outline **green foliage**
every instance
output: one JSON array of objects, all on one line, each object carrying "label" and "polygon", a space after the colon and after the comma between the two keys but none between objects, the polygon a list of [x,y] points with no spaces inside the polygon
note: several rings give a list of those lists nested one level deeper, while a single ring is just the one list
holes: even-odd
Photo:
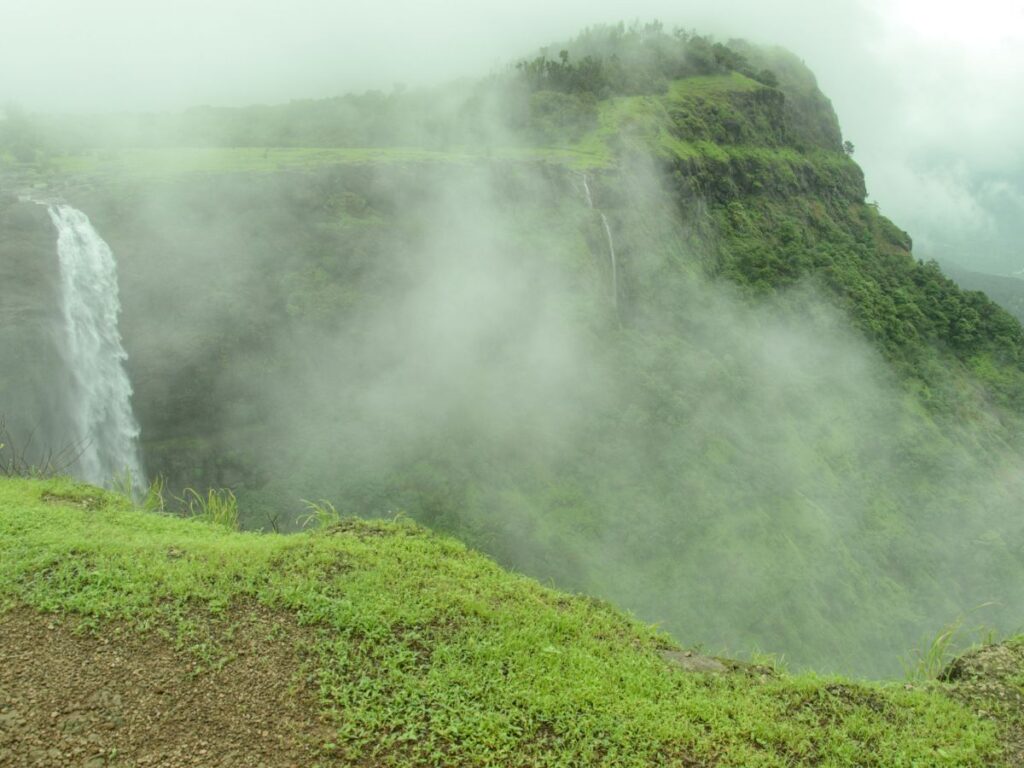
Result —
[{"label": "green foliage", "polygon": [[[770,191],[781,183],[760,171],[761,185],[744,184],[749,191],[716,211],[723,237],[715,270],[759,293],[775,291],[813,276],[833,291],[850,313],[855,323],[883,352],[904,376],[946,393],[927,402],[936,412],[951,412],[961,408],[948,381],[952,373],[939,362],[953,359],[983,380],[1000,403],[1021,413],[1024,388],[1024,332],[1016,320],[979,292],[965,292],[943,274],[935,262],[917,262],[911,255],[909,237],[870,207],[851,201],[851,193],[832,199],[790,193],[784,198]],[[840,189],[838,179],[830,184],[821,178],[812,188]]]},{"label": "green foliage", "polygon": [[311,527],[316,530],[326,529],[338,524],[341,520],[341,516],[330,501],[324,500],[317,502],[302,500],[308,511],[306,515],[299,517],[299,523],[304,528]]},{"label": "green foliage", "polygon": [[186,488],[183,497],[176,499],[182,506],[186,516],[232,530],[239,530],[239,514],[237,500],[235,495],[230,489],[208,489],[205,496],[192,488]]},{"label": "green foliage", "polygon": [[30,427],[25,435],[20,435],[7,425],[6,418],[0,414],[0,476],[44,478],[65,475],[74,466],[81,453],[81,444],[70,443],[58,448],[45,445],[35,445],[36,427]]},{"label": "green foliage", "polygon": [[[238,494],[244,527],[291,530],[311,511],[295,501],[303,497],[343,499],[346,512],[375,517],[402,508],[420,522],[457,535],[518,570],[627,605],[684,640],[745,655],[753,646],[784,653],[792,665],[898,675],[899,657],[931,619],[998,596],[1017,605],[1019,559],[1012,546],[984,546],[984,567],[965,567],[957,579],[946,578],[948,561],[978,563],[977,540],[1015,542],[1015,485],[984,482],[1002,476],[1015,421],[990,424],[990,399],[1013,390],[1015,329],[908,255],[909,238],[864,204],[861,171],[841,153],[748,143],[680,142],[671,136],[670,106],[687,101],[737,111],[761,86],[736,74],[680,81],[663,99],[633,96],[598,103],[601,136],[643,136],[661,148],[652,183],[634,182],[625,170],[587,174],[596,211],[588,208],[580,174],[516,161],[331,164],[280,174],[220,173],[100,190],[81,203],[126,264],[122,279],[125,339],[138,372],[135,400],[150,468],[167,473],[170,489],[232,487]],[[609,314],[608,244],[600,213],[605,213],[619,252],[622,329]],[[813,335],[839,350],[835,357],[801,358]],[[500,300],[495,311],[472,300],[481,285]],[[853,338],[863,335],[893,363],[891,370]],[[180,349],[157,343],[173,317]],[[781,340],[786,368],[765,355]],[[1007,607],[995,622],[1004,628],[1018,618]],[[441,189],[458,204],[434,205]]]},{"label": "green foliage", "polygon": [[137,478],[134,478],[130,470],[126,468],[125,471],[114,476],[110,485],[111,490],[128,498],[132,498],[136,488]]},{"label": "green foliage", "polygon": [[789,139],[793,145],[803,150],[815,148],[836,152],[842,151],[843,139],[838,121],[830,101],[819,89],[814,75],[797,55],[782,48],[759,46],[740,40],[731,40],[728,45],[746,58],[752,68],[768,69],[777,80],[777,86],[785,95],[785,114]]},{"label": "green foliage", "polygon": [[557,61],[553,61],[541,56],[531,61],[520,61],[516,66],[530,89],[536,91],[553,91],[569,93],[585,93],[606,95],[609,89],[609,76],[604,70],[603,62],[588,56],[576,64],[570,63],[568,50],[561,50]]},{"label": "green foliage", "polygon": [[164,514],[167,510],[164,495],[166,480],[162,475],[158,475],[150,482],[140,506],[143,511],[154,514]]},{"label": "green foliage", "polygon": [[[116,173],[76,195],[120,256],[124,320],[148,465],[167,473],[169,489],[232,487],[238,491],[245,526],[289,530],[312,511],[295,503],[302,495],[343,499],[346,511],[375,516],[400,507],[422,522],[456,534],[519,570],[620,602],[685,639],[744,652],[755,646],[783,652],[794,663],[886,674],[931,618],[1004,594],[1000,626],[1017,620],[1021,560],[1017,519],[1022,379],[1020,326],[979,294],[965,293],[910,253],[910,238],[866,204],[863,174],[843,150],[834,113],[807,70],[791,55],[649,29],[597,28],[534,67],[535,87],[504,77],[466,92],[372,94],[253,110],[198,110],[156,127],[139,144],[239,145],[231,150],[138,149],[63,157],[60,167],[70,173]],[[479,123],[493,106],[509,118],[513,146],[494,144]],[[608,231],[617,243],[621,325],[610,311]],[[473,303],[474,279],[505,301]],[[176,348],[155,343],[173,323]],[[585,170],[596,210],[588,207],[579,170]],[[643,184],[630,177],[636,167],[651,169]],[[32,227],[4,227],[13,239]]]},{"label": "green foliage", "polygon": [[598,112],[596,100],[592,94],[563,94],[545,91],[530,94],[529,129],[539,141],[547,143],[570,143],[580,139],[595,126]]},{"label": "green foliage", "polygon": [[[984,625],[973,627],[965,627],[967,616],[961,615],[941,628],[934,636],[924,638],[917,648],[913,649],[903,663],[905,676],[911,681],[922,682],[938,680],[948,671],[949,665],[956,654],[964,653],[965,649],[995,645],[998,641],[998,633],[993,629]],[[970,612],[975,613],[993,606],[983,603]]]},{"label": "green foliage", "polygon": [[905,662],[905,673],[908,679],[919,682],[937,679],[952,657],[957,637],[962,627],[962,619],[958,619],[945,627],[936,635],[924,644],[924,649],[915,649],[909,662]]},{"label": "green foliage", "polygon": [[231,659],[230,636],[209,631],[229,610],[253,603],[287,615],[306,628],[303,639],[327,724],[337,732],[325,758],[382,765],[629,766],[714,764],[723,766],[856,765],[870,766],[919,765],[996,766],[1004,762],[994,726],[935,690],[916,690],[805,676],[792,677],[732,663],[722,674],[690,674],[669,665],[660,654],[673,647],[654,631],[595,601],[556,592],[505,571],[453,540],[432,535],[414,525],[351,521],[331,536],[242,534],[106,504],[85,511],[69,499],[100,491],[57,482],[0,481],[0,607],[19,605],[77,616],[101,634],[109,621],[127,623],[129,631],[165,630],[201,659]]},{"label": "green foliage", "polygon": [[680,29],[666,33],[662,24],[656,21],[651,23],[626,25],[601,25],[590,28],[560,49],[557,59],[548,58],[546,50],[533,59],[517,62],[516,69],[523,83],[532,91],[552,91],[571,94],[588,93],[603,99],[614,95],[661,94],[671,81],[692,77],[738,72],[772,89],[778,84],[778,79],[768,68],[754,69],[738,49]]},{"label": "green foliage", "polygon": [[[10,118],[4,124],[12,137],[6,145],[21,147],[25,142],[12,136],[45,136],[45,151],[36,149],[65,169],[93,165],[97,153],[167,147],[214,148],[251,148],[266,169],[273,170],[290,159],[278,149],[346,148],[365,155],[368,148],[405,148],[412,151],[490,150],[504,144],[529,145],[538,141],[558,143],[577,140],[592,124],[594,101],[614,96],[661,95],[675,81],[695,77],[737,74],[782,97],[775,89],[780,81],[764,63],[753,67],[745,50],[680,30],[668,33],[659,22],[594,27],[559,48],[553,59],[547,53],[519,62],[510,72],[475,82],[412,90],[397,87],[388,93],[376,91],[317,100],[296,100],[284,105],[235,108],[197,107],[175,115],[76,116],[75,120],[43,116]],[[105,154],[98,163],[105,172],[108,159]],[[0,153],[6,148],[0,128]]]}]

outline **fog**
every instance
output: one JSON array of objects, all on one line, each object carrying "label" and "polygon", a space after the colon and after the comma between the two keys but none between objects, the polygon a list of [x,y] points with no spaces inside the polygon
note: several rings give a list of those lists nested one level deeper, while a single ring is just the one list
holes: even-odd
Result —
[{"label": "fog", "polygon": [[714,4],[658,0],[489,3],[455,2],[436,5],[403,0],[340,3],[306,0],[291,3],[187,0],[171,5],[156,2],[44,0],[32,3],[6,0],[0,35],[0,103],[13,102],[33,111],[164,111],[202,104],[237,105],[334,96],[348,91],[422,85],[499,70],[547,42],[565,39],[589,24],[655,18],[706,33],[786,46],[805,59],[836,106],[846,137],[854,143],[873,198],[920,242],[922,256],[939,255],[986,271],[1011,272],[1024,266],[1018,245],[1024,213],[1024,134],[1018,129],[1024,119],[1024,8],[1011,0],[986,0],[965,5],[904,0],[834,0],[828,3],[731,1]]},{"label": "fog", "polygon": [[[999,601],[986,619],[1005,632],[1020,620],[1019,455],[1001,442],[1013,426],[970,372],[929,357],[904,380],[821,283],[806,279],[756,295],[705,275],[720,230],[745,228],[743,205],[731,208],[623,148],[616,172],[549,162],[496,160],[489,153],[511,129],[501,109],[515,103],[515,88],[489,101],[468,96],[395,130],[448,150],[447,117],[483,134],[474,162],[444,154],[293,166],[274,165],[286,150],[257,141],[201,174],[161,170],[159,154],[149,155],[151,180],[125,164],[58,189],[90,216],[117,256],[124,310],[122,329],[148,463],[170,474],[172,484],[236,488],[249,527],[293,530],[306,498],[327,498],[344,512],[388,516],[404,510],[539,578],[615,601],[687,642],[744,654],[758,647],[791,655],[796,664],[868,674],[898,674],[899,658],[920,637],[985,602]],[[592,23],[637,17],[790,47],[815,70],[867,172],[869,195],[925,244],[1004,236],[1021,202],[1016,134],[1017,10],[981,3],[970,21],[913,3],[731,4],[712,10],[662,3],[425,7],[420,4],[242,4],[44,3],[23,9],[0,32],[1,97],[39,112],[169,111],[197,104],[240,105],[478,78]],[[854,248],[852,197],[821,187],[821,247]],[[31,360],[13,396],[44,412],[45,360],[12,331],[10,359]],[[4,199],[10,232],[45,254],[45,216]],[[374,101],[363,116],[347,102],[323,119],[373,133],[396,114]],[[10,248],[36,270],[39,296],[50,291],[43,262],[17,242]],[[860,209],[868,242],[885,239],[884,227]],[[610,236],[614,236],[622,274],[610,273]],[[34,315],[39,339],[58,332]],[[832,140],[834,165],[850,166]],[[564,98],[586,115],[587,100]]]},{"label": "fog", "polygon": [[[348,167],[313,172],[69,190],[117,252],[125,311],[122,325],[149,464],[168,473],[172,494],[184,484],[234,488],[248,528],[295,530],[306,498],[331,500],[343,513],[389,517],[401,512],[460,537],[513,568],[557,586],[604,598],[667,630],[681,642],[746,657],[755,649],[782,654],[796,667],[891,677],[921,637],[993,600],[980,620],[1005,632],[1017,626],[1022,598],[1018,568],[1020,457],[1000,444],[999,416],[981,404],[963,421],[934,422],[900,383],[887,363],[812,280],[753,304],[727,283],[702,276],[711,243],[705,200],[690,196],[674,199],[657,170],[638,158],[615,173],[583,173],[528,164]],[[616,309],[603,213],[622,261]]]}]

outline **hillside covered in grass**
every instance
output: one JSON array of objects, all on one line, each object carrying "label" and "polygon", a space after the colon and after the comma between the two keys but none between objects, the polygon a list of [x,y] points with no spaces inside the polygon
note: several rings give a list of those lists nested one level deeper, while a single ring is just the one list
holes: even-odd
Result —
[{"label": "hillside covered in grass", "polygon": [[792,54],[650,26],[596,28],[478,83],[233,110],[205,108],[174,115],[9,118],[4,125],[0,252],[20,287],[0,295],[2,355],[0,405],[24,435],[43,423],[47,443],[60,445],[61,383],[55,331],[53,227],[36,199],[59,196],[86,212],[117,255],[124,341],[147,474],[166,479],[169,497],[227,487],[236,494],[247,530],[296,530],[307,498],[328,499],[346,513],[387,519],[400,511],[533,577],[600,597],[660,625],[678,641],[747,656],[756,649],[784,655],[795,667],[879,677],[901,675],[903,657],[960,617],[1010,633],[1021,624],[1024,535],[1018,511],[1024,473],[1024,331],[981,293],[965,292],[911,252],[911,238],[866,201],[864,178],[813,75]]},{"label": "hillside covered in grass", "polygon": [[[411,521],[367,522],[322,515],[317,531],[290,536],[233,532],[213,523],[139,511],[125,498],[70,481],[0,480],[0,626],[8,659],[18,658],[23,672],[0,676],[0,757],[6,765],[133,765],[178,756],[204,765],[280,765],[300,754],[307,765],[579,765],[778,766],[798,764],[881,766],[993,766],[1005,764],[1017,714],[960,703],[957,684],[879,686],[805,675],[793,677],[769,667],[709,659],[681,651],[664,636],[596,600],[557,592],[503,569],[456,541],[429,533]],[[117,696],[120,672],[98,678],[92,691],[70,682],[38,723],[30,702],[48,697],[61,682],[62,658],[46,658],[42,651],[62,647],[88,651],[78,674],[87,676],[91,658],[108,660],[113,671],[131,663],[132,685]],[[226,682],[241,674],[252,689],[236,698],[203,699],[191,713],[176,712],[172,701],[212,677]],[[263,686],[275,692],[279,718],[264,712],[248,746],[232,742],[261,704]],[[179,728],[196,753],[181,757],[179,745],[158,737],[161,728]],[[100,705],[112,718],[101,729],[88,719]],[[191,673],[168,682],[168,657]],[[252,666],[261,655],[274,659],[273,667]],[[151,688],[171,697],[153,706]],[[132,708],[146,712],[155,722],[141,721]]]}]

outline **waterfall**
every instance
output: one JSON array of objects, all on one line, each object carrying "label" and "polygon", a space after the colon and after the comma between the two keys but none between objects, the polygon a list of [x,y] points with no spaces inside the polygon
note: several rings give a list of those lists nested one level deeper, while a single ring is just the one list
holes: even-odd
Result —
[{"label": "waterfall", "polygon": [[118,324],[120,308],[115,260],[110,248],[93,227],[85,214],[68,205],[56,204],[47,208],[58,233],[57,248],[60,270],[62,309],[66,333],[65,355],[70,381],[74,439],[80,453],[77,463],[78,474],[86,481],[108,487],[129,477],[133,491],[141,489],[145,481],[138,444],[139,427],[131,408],[132,389],[124,365],[127,355],[122,345]]},{"label": "waterfall", "polygon": [[598,210],[605,234],[609,253],[611,272],[612,303],[617,316],[619,311],[618,302],[618,291],[617,260],[613,237],[608,219],[603,212],[595,208],[587,175],[582,173],[583,187],[588,208],[592,210]]},{"label": "waterfall", "polygon": [[614,242],[609,223],[605,214],[600,211],[600,217],[605,231],[610,257],[612,281],[612,300],[614,308],[618,312],[617,263]]}]

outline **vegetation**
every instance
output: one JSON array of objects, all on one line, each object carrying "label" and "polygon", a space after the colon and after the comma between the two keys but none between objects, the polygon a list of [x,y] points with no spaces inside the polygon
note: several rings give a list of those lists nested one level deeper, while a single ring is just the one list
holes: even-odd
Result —
[{"label": "vegetation", "polygon": [[9,477],[48,477],[68,474],[74,466],[82,450],[80,445],[70,444],[57,448],[46,446],[37,446],[33,444],[34,435],[31,431],[22,443],[7,425],[6,418],[0,415],[0,476]]},{"label": "vegetation", "polygon": [[184,493],[184,497],[178,500],[188,517],[194,517],[233,530],[238,530],[239,518],[237,500],[233,492],[227,489],[208,489],[204,496],[194,489],[188,487]]},{"label": "vegetation", "polygon": [[[642,27],[595,29],[498,77],[460,88],[364,95],[239,110],[204,109],[116,124],[36,118],[48,149],[9,178],[52,186],[89,213],[118,256],[124,306],[123,325],[149,472],[166,476],[169,496],[226,487],[236,495],[243,528],[294,530],[310,512],[299,499],[326,498],[353,515],[391,518],[397,510],[466,541],[521,571],[616,601],[683,639],[712,647],[784,653],[793,665],[871,675],[898,674],[900,653],[973,605],[997,599],[985,620],[1007,631],[1019,625],[1020,586],[1021,326],[980,294],[964,292],[910,252],[910,238],[866,203],[863,174],[844,149],[836,117],[810,74],[792,54]],[[27,415],[48,412],[45,355],[57,357],[32,306],[46,306],[46,215],[4,198],[0,270],[14,263],[34,302],[11,299],[19,333],[0,326],[4,355],[25,364],[0,373],[0,393]],[[617,256],[613,309],[611,247]]]},{"label": "vegetation", "polygon": [[[552,120],[574,139],[593,124],[597,102],[611,97],[662,94],[673,82],[698,76],[738,74],[771,90],[787,91],[789,80],[777,76],[771,68],[805,73],[789,54],[774,52],[768,55],[741,42],[722,43],[680,28],[668,33],[658,21],[646,24],[596,26],[560,46],[557,58],[549,58],[546,48],[539,56],[516,63],[509,71],[468,86],[464,84],[412,91],[397,87],[389,94],[376,91],[328,99],[293,101],[286,105],[234,109],[199,107],[177,115],[77,116],[73,121],[56,116],[27,115],[12,107],[0,125],[0,151],[19,163],[45,162],[50,156],[78,156],[126,148],[195,147],[302,148],[424,148],[439,151],[509,145],[529,147],[553,139],[549,124]],[[839,141],[831,136],[824,145],[838,151]],[[818,91],[813,86],[800,82],[801,93]]]},{"label": "vegetation", "polygon": [[[737,72],[772,88],[779,84],[777,76],[769,69],[754,70],[744,54],[735,48],[683,29],[667,33],[659,21],[644,24],[601,26],[590,28],[560,50],[557,60],[550,59],[545,51],[535,59],[519,61],[515,68],[532,91],[553,91],[565,93],[589,93],[601,99],[615,95],[656,94],[663,92],[671,82],[698,76]],[[571,57],[578,52],[581,58],[575,63]]]},{"label": "vegetation", "polygon": [[83,630],[104,633],[117,621],[136,632],[162,632],[191,650],[203,667],[230,662],[232,634],[219,623],[232,609],[252,603],[292,617],[306,632],[295,631],[294,643],[312,636],[312,657],[320,704],[336,735],[323,746],[323,764],[434,765],[668,765],[777,766],[804,764],[880,766],[913,765],[996,766],[1005,759],[996,726],[948,697],[943,686],[927,689],[858,684],[839,679],[780,675],[766,668],[728,662],[723,673],[699,673],[677,668],[665,656],[674,648],[665,637],[594,600],[559,593],[507,572],[454,540],[433,535],[407,520],[395,523],[344,521],[310,533],[286,537],[231,532],[217,525],[136,511],[126,498],[65,481],[0,480],[0,611],[23,605],[77,617]]}]

